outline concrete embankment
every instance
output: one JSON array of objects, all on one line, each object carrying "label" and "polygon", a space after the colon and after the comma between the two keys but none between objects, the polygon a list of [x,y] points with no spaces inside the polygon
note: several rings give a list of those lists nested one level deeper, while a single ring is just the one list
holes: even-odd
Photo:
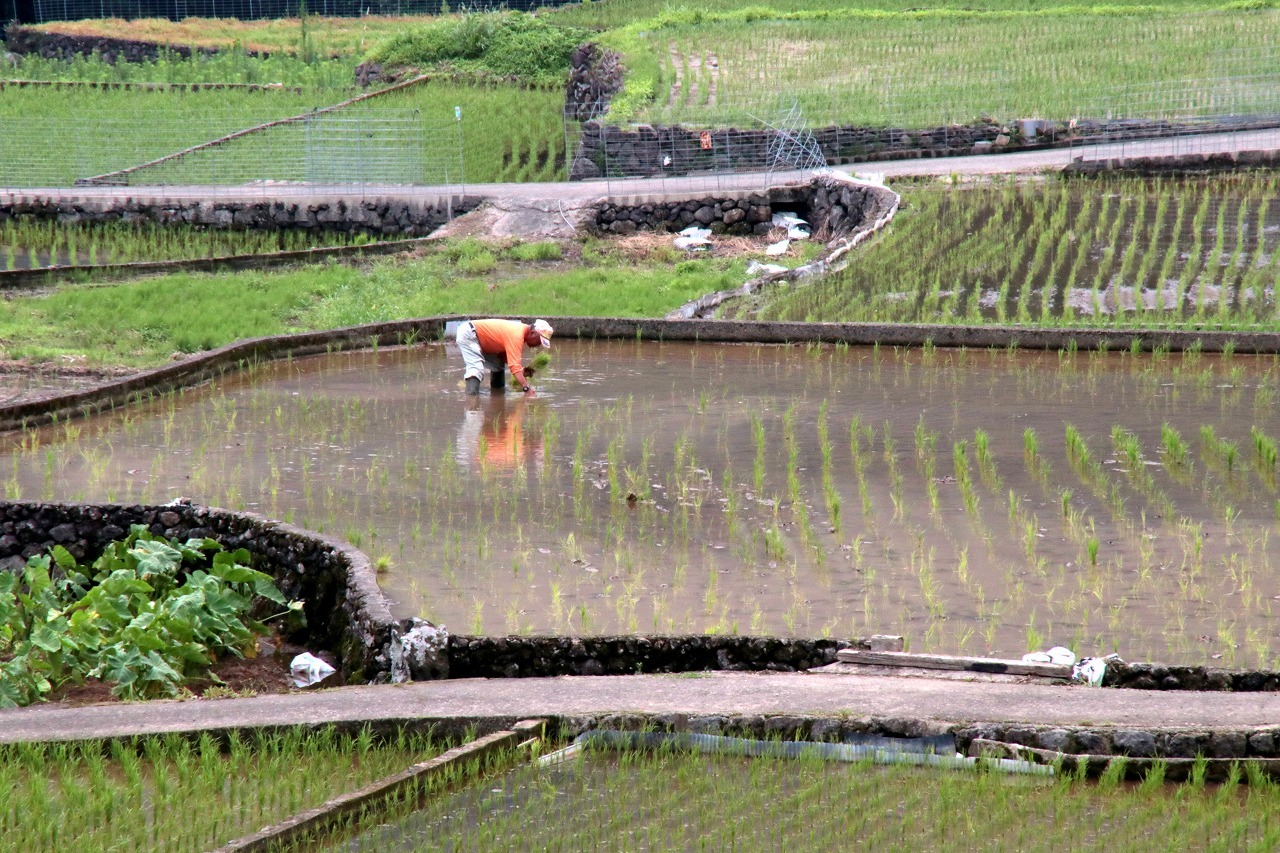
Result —
[{"label": "concrete embankment", "polygon": [[136,705],[103,705],[74,708],[38,707],[0,711],[0,742],[109,738],[169,732],[221,732],[300,725],[356,728],[367,723],[377,728],[436,726],[442,732],[473,726],[480,732],[496,731],[528,717],[546,717],[568,735],[594,727],[666,729],[829,740],[854,732],[899,736],[952,733],[963,752],[977,741],[1017,744],[1032,748],[1093,756],[1124,755],[1136,759],[1197,757],[1220,761],[1255,759],[1268,767],[1280,751],[1276,721],[1280,719],[1280,693],[1180,693],[1176,703],[1160,692],[856,675],[784,673],[708,673],[703,674],[517,679],[465,679],[334,689],[315,692],[237,699],[150,703],[141,715]]}]

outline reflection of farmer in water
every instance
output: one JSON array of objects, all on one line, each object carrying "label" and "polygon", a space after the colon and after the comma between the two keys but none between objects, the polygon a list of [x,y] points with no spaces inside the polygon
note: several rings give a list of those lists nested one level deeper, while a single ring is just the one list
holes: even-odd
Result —
[{"label": "reflection of farmer in water", "polygon": [[526,399],[520,398],[508,403],[503,396],[494,395],[487,400],[482,411],[478,399],[468,408],[458,434],[456,449],[458,464],[463,467],[480,466],[506,470],[521,466],[529,459],[540,469],[545,457],[541,437],[536,433],[526,436],[523,426],[526,409]]},{"label": "reflection of farmer in water", "polygon": [[548,323],[540,319],[529,325],[517,321],[497,319],[482,319],[460,323],[455,336],[464,360],[466,393],[477,396],[486,367],[492,371],[490,386],[492,391],[499,392],[505,388],[505,366],[525,393],[532,392],[522,360],[524,346],[549,348],[553,329]]}]

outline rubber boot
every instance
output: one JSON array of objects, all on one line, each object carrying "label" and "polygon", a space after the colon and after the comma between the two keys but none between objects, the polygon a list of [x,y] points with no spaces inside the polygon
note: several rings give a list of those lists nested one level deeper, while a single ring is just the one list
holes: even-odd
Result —
[{"label": "rubber boot", "polygon": [[490,385],[491,393],[501,393],[505,391],[506,387],[506,375],[505,371],[493,370],[490,375]]},{"label": "rubber boot", "polygon": [[480,391],[480,377],[466,377],[465,380],[466,394],[472,396],[478,396]]}]

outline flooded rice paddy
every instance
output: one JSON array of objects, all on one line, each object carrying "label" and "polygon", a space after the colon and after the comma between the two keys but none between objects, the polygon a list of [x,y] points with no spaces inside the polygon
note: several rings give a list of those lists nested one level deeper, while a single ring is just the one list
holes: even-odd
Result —
[{"label": "flooded rice paddy", "polygon": [[715,757],[662,749],[613,755],[590,752],[568,763],[546,767],[527,765],[440,793],[419,811],[374,821],[322,849],[352,851],[479,851],[578,850],[677,851],[708,850],[1049,850],[1144,851],[1169,847],[1174,826],[1182,848],[1270,847],[1279,833],[1271,822],[1280,794],[1259,772],[1248,784],[1205,785],[1202,779],[1173,786],[1153,771],[1142,784],[1124,784],[1113,770],[1095,783],[1065,775],[1050,779],[994,773],[830,763],[812,754],[796,759]]},{"label": "flooded rice paddy", "polygon": [[284,361],[129,409],[8,437],[1,475],[9,498],[164,502],[178,497],[252,511],[344,537],[371,555],[396,615],[432,618],[456,633],[728,632],[816,636],[903,632],[914,650],[1012,655],[1061,643],[1088,655],[1116,650],[1129,659],[1275,666],[1280,577],[1268,547],[1280,507],[1276,478],[1276,357],[710,345],[559,341],[537,395],[464,397],[457,349],[441,344]]}]

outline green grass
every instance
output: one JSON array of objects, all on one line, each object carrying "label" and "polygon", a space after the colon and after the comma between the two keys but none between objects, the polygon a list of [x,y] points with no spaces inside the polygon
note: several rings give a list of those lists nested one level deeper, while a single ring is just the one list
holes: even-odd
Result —
[{"label": "green grass", "polygon": [[531,80],[536,79],[555,85],[563,83],[574,48],[591,36],[582,29],[554,24],[547,18],[519,12],[499,12],[439,18],[421,26],[407,28],[381,43],[368,53],[367,59],[391,67],[409,66],[425,70],[451,67]]},{"label": "green grass", "polygon": [[1123,786],[1107,776],[1098,784],[1066,778],[1049,781],[999,774],[831,764],[810,757],[794,761],[718,759],[661,751],[607,756],[592,754],[572,764],[543,769],[523,768],[434,800],[423,812],[397,824],[372,827],[348,849],[407,850],[425,842],[443,849],[494,851],[561,848],[568,839],[574,849],[709,850],[994,850],[1053,850],[1146,851],[1156,849],[1270,849],[1280,842],[1280,823],[1274,816],[1280,788],[1261,779],[1245,788],[1236,783],[1220,787],[1196,783],[1165,785],[1156,777],[1138,786]]},{"label": "green grass", "polygon": [[1048,325],[1156,326],[1191,323],[1203,328],[1274,328],[1276,320],[1275,286],[1280,275],[1280,241],[1273,198],[1280,180],[1274,171],[1182,181],[1125,179],[1044,181],[956,190],[931,186],[905,191],[903,206],[886,234],[864,248],[846,270],[804,287],[774,293],[757,313],[766,319],[899,322],[1026,323]]},{"label": "green grass", "polygon": [[132,741],[85,741],[74,744],[29,744],[0,746],[0,847],[9,850],[207,850],[418,763],[441,753],[442,745],[423,735],[405,735],[385,743],[376,741],[366,732],[353,739],[327,729],[305,734],[298,730],[245,738],[234,736],[226,753],[207,733],[194,742],[178,736],[153,737]]},{"label": "green grass", "polygon": [[467,275],[464,267],[493,252],[478,242],[451,244],[418,260],[383,260],[357,266],[332,264],[271,273],[179,274],[93,287],[66,285],[48,296],[15,298],[0,306],[0,350],[4,357],[42,360],[79,354],[98,364],[144,365],[162,361],[175,352],[191,352],[217,347],[241,338],[445,313],[469,313],[625,316],[658,316],[708,291],[734,286],[746,278],[742,262],[710,259],[688,262],[651,261],[632,264],[605,254],[585,267],[548,271],[537,262],[495,261],[491,271]]}]

